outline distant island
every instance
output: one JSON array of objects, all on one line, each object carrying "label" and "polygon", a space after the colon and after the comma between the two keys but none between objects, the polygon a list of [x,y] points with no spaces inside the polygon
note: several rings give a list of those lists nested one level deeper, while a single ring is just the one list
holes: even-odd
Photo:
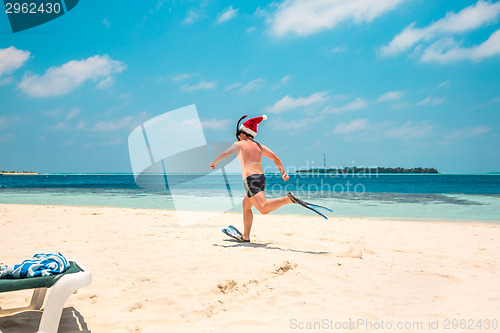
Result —
[{"label": "distant island", "polygon": [[0,168],[0,175],[35,175],[39,175],[39,173],[32,171],[24,171],[26,170],[19,171],[21,170],[15,171],[9,171],[1,170]]},{"label": "distant island", "polygon": [[296,173],[323,173],[354,174],[364,173],[379,174],[435,174],[439,173],[437,169],[433,168],[423,168],[419,167],[410,169],[398,167],[399,168],[375,167],[371,167],[367,168],[363,167],[347,167],[343,168],[315,168],[303,170],[297,170]]}]

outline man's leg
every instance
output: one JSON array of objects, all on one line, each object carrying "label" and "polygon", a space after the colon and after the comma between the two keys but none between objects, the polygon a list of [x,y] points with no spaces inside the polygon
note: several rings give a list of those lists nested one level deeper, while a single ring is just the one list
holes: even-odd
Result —
[{"label": "man's leg", "polygon": [[261,214],[266,214],[273,211],[282,206],[286,204],[292,203],[291,199],[287,196],[281,198],[277,198],[266,201],[265,195],[263,190],[255,195],[250,198],[249,199],[254,206],[258,209]]},{"label": "man's leg", "polygon": [[245,196],[242,203],[243,211],[244,232],[243,237],[246,241],[250,239],[250,232],[253,222],[253,213],[251,209],[252,205],[253,206],[248,196]]}]

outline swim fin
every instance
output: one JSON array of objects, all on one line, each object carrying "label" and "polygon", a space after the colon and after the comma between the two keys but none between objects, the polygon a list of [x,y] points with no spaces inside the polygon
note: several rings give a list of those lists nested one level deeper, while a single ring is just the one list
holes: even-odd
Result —
[{"label": "swim fin", "polygon": [[243,236],[243,235],[237,228],[232,225],[230,225],[229,224],[228,229],[232,229],[237,235],[242,236]]},{"label": "swim fin", "polygon": [[325,215],[318,211],[315,207],[327,210],[328,211],[332,212],[334,211],[326,207],[309,203],[302,200],[296,197],[292,192],[288,192],[287,195],[291,200],[294,204],[295,203],[299,204],[306,208],[311,210],[326,219],[329,219]]},{"label": "swim fin", "polygon": [[330,212],[334,212],[334,211],[328,208],[323,206],[310,203],[304,201],[302,201],[306,204],[310,206],[323,209]]},{"label": "swim fin", "polygon": [[229,227],[227,228],[222,229],[222,232],[228,236],[238,241],[238,242],[247,243],[251,241],[249,240],[245,240],[241,234],[237,229],[233,227],[236,231]]}]

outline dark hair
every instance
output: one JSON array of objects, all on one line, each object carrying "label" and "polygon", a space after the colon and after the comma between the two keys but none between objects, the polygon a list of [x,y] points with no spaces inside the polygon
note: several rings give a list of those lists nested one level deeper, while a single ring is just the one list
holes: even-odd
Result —
[{"label": "dark hair", "polygon": [[248,137],[252,138],[253,140],[254,138],[254,136],[250,134],[247,133],[247,132],[240,130],[238,130],[238,136],[243,133],[244,134]]}]

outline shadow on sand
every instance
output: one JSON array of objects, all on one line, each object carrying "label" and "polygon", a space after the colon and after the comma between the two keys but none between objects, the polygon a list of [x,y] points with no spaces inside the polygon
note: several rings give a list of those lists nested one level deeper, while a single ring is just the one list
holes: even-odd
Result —
[{"label": "shadow on sand", "polygon": [[[42,313],[41,311],[25,311],[0,318],[0,333],[34,333],[38,331],[39,326]],[[70,333],[83,332],[88,333],[92,332],[88,328],[82,315],[73,307],[68,307],[63,309],[61,320],[58,331],[58,333]]]},{"label": "shadow on sand", "polygon": [[292,252],[308,254],[321,255],[328,254],[331,252],[319,251],[308,251],[292,249],[284,249],[278,246],[274,246],[270,243],[258,243],[254,242],[246,243],[242,243],[232,239],[225,239],[224,241],[229,243],[233,243],[232,245],[218,244],[211,244],[214,246],[228,248],[244,247],[255,248],[261,248],[271,250],[275,250]]}]

